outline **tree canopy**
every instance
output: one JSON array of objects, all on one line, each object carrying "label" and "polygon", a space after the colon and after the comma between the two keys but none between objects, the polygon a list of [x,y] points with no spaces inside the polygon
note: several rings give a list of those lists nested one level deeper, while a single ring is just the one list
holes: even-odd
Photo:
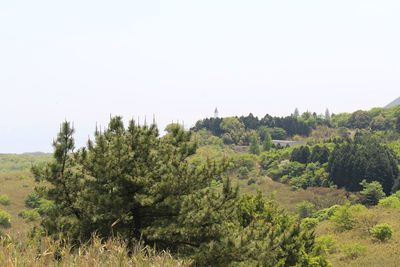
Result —
[{"label": "tree canopy", "polygon": [[37,194],[54,203],[54,208],[46,213],[41,224],[50,235],[69,239],[79,244],[88,240],[94,232],[104,239],[116,234],[130,243],[140,240],[159,249],[167,249],[181,256],[193,258],[197,266],[225,266],[236,263],[267,266],[319,265],[323,266],[327,265],[326,258],[316,247],[314,233],[304,232],[294,218],[279,210],[273,201],[266,202],[260,193],[256,198],[247,196],[239,197],[237,188],[232,187],[229,179],[224,178],[222,184],[217,184],[227,166],[226,161],[216,162],[208,160],[202,165],[192,165],[188,159],[196,152],[196,145],[191,138],[191,132],[187,132],[177,125],[171,125],[168,134],[159,138],[156,125],[146,126],[135,125],[134,120],[125,128],[121,117],[113,117],[104,132],[96,130],[94,141],[89,140],[86,147],[75,150],[73,135],[74,130],[68,122],[63,123],[59,134],[54,142],[54,160],[43,167],[34,167],[33,172],[38,182],[46,181],[45,185],[37,187]]}]

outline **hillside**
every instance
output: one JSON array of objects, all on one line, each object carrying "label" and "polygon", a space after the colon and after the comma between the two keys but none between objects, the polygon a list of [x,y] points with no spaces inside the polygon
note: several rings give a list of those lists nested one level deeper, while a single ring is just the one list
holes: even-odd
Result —
[{"label": "hillside", "polygon": [[386,108],[390,108],[395,106],[400,105],[400,97],[396,99],[384,107]]}]

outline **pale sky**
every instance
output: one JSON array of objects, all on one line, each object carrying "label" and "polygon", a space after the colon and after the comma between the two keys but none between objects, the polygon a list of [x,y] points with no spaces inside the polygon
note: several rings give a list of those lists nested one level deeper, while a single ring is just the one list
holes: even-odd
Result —
[{"label": "pale sky", "polygon": [[172,121],[184,121],[186,127],[192,126],[198,119],[212,116],[216,106],[221,116],[246,115],[251,112],[261,118],[267,113],[275,116],[290,115],[297,106],[302,113],[307,110],[323,113],[326,108],[335,113],[352,111],[386,105],[400,95],[400,0],[301,0],[245,0],[163,0],[122,1],[80,0],[59,1],[49,0],[0,0],[0,153],[18,153],[30,151],[52,151],[51,144],[63,120],[73,121],[76,129],[77,147],[82,146],[93,132],[96,122],[105,126],[110,115],[121,115],[126,119],[140,117],[142,123],[146,115],[149,122],[154,113],[160,129]]}]

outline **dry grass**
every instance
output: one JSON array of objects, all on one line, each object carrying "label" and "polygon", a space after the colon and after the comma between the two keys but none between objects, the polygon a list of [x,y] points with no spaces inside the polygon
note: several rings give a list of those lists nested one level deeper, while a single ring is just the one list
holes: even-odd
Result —
[{"label": "dry grass", "polygon": [[157,252],[153,249],[144,246],[140,244],[134,246],[130,255],[126,245],[123,241],[116,239],[111,239],[106,242],[102,242],[99,238],[93,237],[91,241],[75,250],[67,244],[60,241],[54,241],[47,237],[39,240],[35,239],[34,240],[10,241],[6,238],[0,239],[0,266],[83,266],[88,266],[92,267],[103,266],[190,266],[192,262],[190,260],[178,259],[173,258],[168,252]]},{"label": "dry grass", "polygon": [[313,203],[317,209],[327,208],[337,204],[342,205],[347,201],[352,200],[352,195],[347,193],[345,190],[337,189],[315,187],[304,190],[292,190],[289,185],[274,181],[268,177],[264,176],[262,177],[258,177],[257,185],[251,186],[247,186],[247,180],[236,180],[239,184],[241,193],[255,194],[259,187],[266,196],[274,194],[275,200],[287,211],[292,214],[294,214],[296,210],[296,205],[304,201],[307,201]]},{"label": "dry grass", "polygon": [[18,216],[19,211],[26,208],[24,202],[27,195],[33,191],[33,189],[36,185],[32,176],[28,170],[27,171],[6,173],[0,173],[0,195],[5,194],[10,198],[11,204],[7,206],[0,205],[0,208],[8,212],[11,216],[11,228],[0,228],[1,231],[14,237],[25,236],[25,234],[36,222],[27,223],[25,220]]},{"label": "dry grass", "polygon": [[[341,232],[337,230],[333,223],[329,221],[324,221],[317,227],[316,231],[317,235],[332,235],[337,240],[336,249],[331,253],[330,258],[333,266],[361,266],[365,267],[372,266],[384,266],[388,267],[393,266],[400,266],[400,210],[392,209],[388,209],[380,207],[373,207],[354,216],[356,222],[355,227],[351,230]],[[385,242],[378,241],[372,238],[368,231],[373,225],[387,223],[393,227],[393,237],[389,240]],[[367,247],[366,254],[353,260],[345,258],[343,254],[340,250],[340,246],[347,244],[354,244],[355,242]]]}]

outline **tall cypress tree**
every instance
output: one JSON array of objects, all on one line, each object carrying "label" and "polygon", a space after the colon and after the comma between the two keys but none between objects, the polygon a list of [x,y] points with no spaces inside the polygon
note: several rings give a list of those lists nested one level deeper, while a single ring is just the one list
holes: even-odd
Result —
[{"label": "tall cypress tree", "polygon": [[272,147],[273,142],[272,141],[271,135],[267,132],[265,135],[264,141],[263,144],[263,151],[269,151]]}]

